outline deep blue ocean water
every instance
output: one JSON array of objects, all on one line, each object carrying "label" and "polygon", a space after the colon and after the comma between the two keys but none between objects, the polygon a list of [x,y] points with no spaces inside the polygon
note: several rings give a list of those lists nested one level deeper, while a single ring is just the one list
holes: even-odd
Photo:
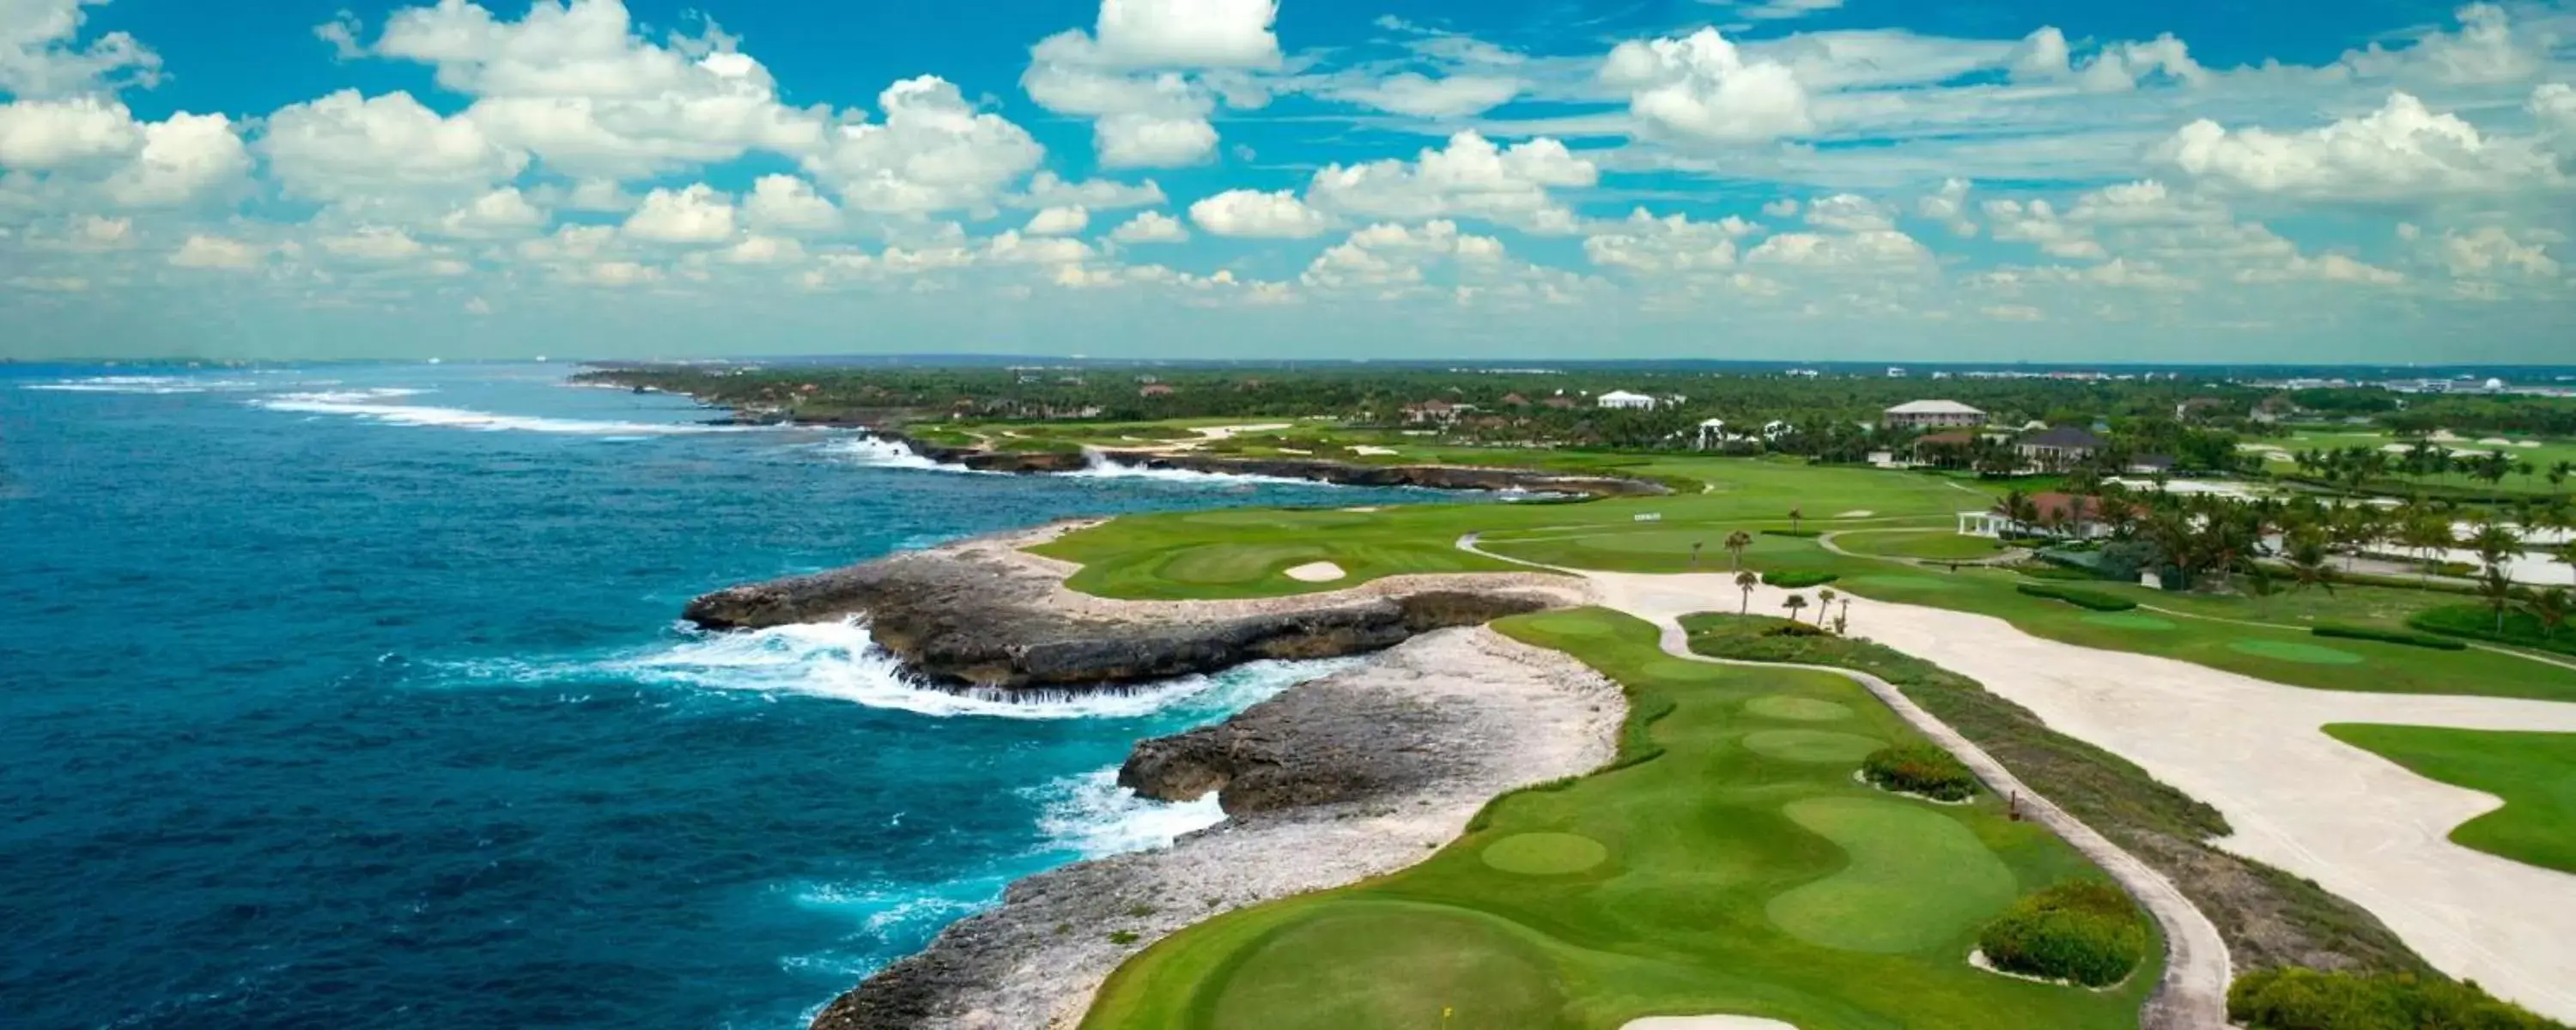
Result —
[{"label": "deep blue ocean water", "polygon": [[806,430],[714,431],[685,399],[567,387],[561,365],[364,365],[194,372],[0,366],[0,962],[0,1024],[9,1027],[644,1027],[784,1029],[1025,874],[1081,857],[1153,845],[1217,819],[1212,806],[1158,806],[1121,795],[1107,777],[1135,739],[1219,718],[1319,668],[1263,666],[1119,697],[1024,703],[958,697],[908,686],[845,625],[709,638],[674,626],[681,604],[700,591],[1069,515],[1244,504],[1388,504],[1424,495],[1166,477],[1004,477],[921,470],[848,435]]}]

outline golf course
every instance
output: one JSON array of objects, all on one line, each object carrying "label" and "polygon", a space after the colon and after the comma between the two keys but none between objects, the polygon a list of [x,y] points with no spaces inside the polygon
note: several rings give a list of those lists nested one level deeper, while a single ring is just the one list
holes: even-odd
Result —
[{"label": "golf course", "polygon": [[2459,826],[2450,837],[2462,845],[2529,864],[2576,874],[2576,734],[2492,732],[2405,726],[2346,724],[2325,727],[2337,739],[2373,752],[2430,779],[2496,796],[2504,806]]},{"label": "golf course", "polygon": [[1103,989],[1085,1026],[1204,1028],[1512,1027],[1611,1030],[1642,1016],[1727,1013],[1773,1018],[1804,1028],[2130,1027],[2155,977],[2154,959],[2108,991],[2039,984],[1982,971],[1967,962],[1981,928],[2026,894],[2103,874],[2043,828],[2010,819],[1998,798],[1948,806],[1886,793],[1854,779],[1862,759],[1877,749],[1921,740],[1856,684],[1828,673],[1719,667],[1664,655],[1654,626],[1610,611],[1585,609],[1509,619],[1496,627],[1517,640],[1566,652],[1614,679],[1630,697],[1619,760],[1600,773],[1499,798],[1459,840],[1394,876],[1220,916],[1167,939],[1130,961]]}]

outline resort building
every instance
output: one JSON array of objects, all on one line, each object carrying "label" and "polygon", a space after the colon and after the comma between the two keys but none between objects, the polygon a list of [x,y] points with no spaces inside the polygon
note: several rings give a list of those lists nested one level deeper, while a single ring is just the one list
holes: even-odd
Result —
[{"label": "resort building", "polygon": [[2016,451],[2032,464],[2045,469],[2064,469],[2091,459],[2105,444],[2104,440],[2088,430],[2071,426],[2061,426],[2024,438],[2016,444]]},{"label": "resort building", "polygon": [[2012,537],[2043,537],[2066,540],[2092,540],[2108,536],[2111,531],[2101,517],[2103,513],[2102,500],[2097,497],[2076,497],[2065,493],[2047,492],[2028,497],[2029,508],[2017,516],[2000,503],[1995,508],[1959,512],[1958,532],[1963,535],[1991,538]]},{"label": "resort building", "polygon": [[1890,428],[1971,427],[1984,424],[1987,418],[1986,413],[1971,406],[1948,400],[1918,400],[1887,409],[1883,414],[1882,425]]},{"label": "resort building", "polygon": [[1597,406],[1604,409],[1653,410],[1658,403],[1656,399],[1650,396],[1623,391],[1612,391],[1599,395],[1596,399]]}]

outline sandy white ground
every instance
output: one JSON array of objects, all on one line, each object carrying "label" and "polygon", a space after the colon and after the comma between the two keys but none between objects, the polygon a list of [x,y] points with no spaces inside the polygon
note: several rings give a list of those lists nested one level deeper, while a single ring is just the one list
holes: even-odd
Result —
[{"label": "sandy white ground", "polygon": [[1837,515],[1836,519],[1855,519],[1872,517],[1875,513],[1866,509],[1861,509],[1843,512]]},{"label": "sandy white ground", "polygon": [[1285,570],[1285,574],[1292,579],[1304,582],[1328,582],[1343,579],[1347,574],[1340,566],[1331,562],[1314,562],[1301,565]]},{"label": "sandy white ground", "polygon": [[1738,1015],[1702,1015],[1698,1016],[1659,1016],[1630,1021],[1621,1030],[1799,1030],[1794,1025],[1776,1020]]},{"label": "sandy white ground", "polygon": [[1364,456],[1391,456],[1399,454],[1398,450],[1391,448],[1367,445],[1352,447],[1353,453]]},{"label": "sandy white ground", "polygon": [[[2321,726],[2341,722],[2576,732],[2576,704],[2493,698],[2373,694],[2296,688],[2171,659],[2086,648],[2040,639],[1992,617],[1855,598],[1850,607],[1851,632],[1979,680],[1989,690],[2030,709],[2053,728],[2120,754],[2166,782],[2221,810],[2237,832],[2220,845],[2311,879],[2374,913],[2436,966],[2557,1019],[2576,1018],[2576,877],[2457,846],[2446,838],[2457,825],[2499,806],[2492,796],[2432,781],[2323,734]],[[1605,604],[1662,623],[1692,612],[1729,609],[1740,594],[1729,576],[1587,573]],[[1765,586],[1754,591],[1753,609],[1776,613],[1789,592]]]},{"label": "sandy white ground", "polygon": [[1204,441],[1211,442],[1227,440],[1234,436],[1249,433],[1272,432],[1294,428],[1291,423],[1263,423],[1208,427],[1201,427],[1193,429]]}]

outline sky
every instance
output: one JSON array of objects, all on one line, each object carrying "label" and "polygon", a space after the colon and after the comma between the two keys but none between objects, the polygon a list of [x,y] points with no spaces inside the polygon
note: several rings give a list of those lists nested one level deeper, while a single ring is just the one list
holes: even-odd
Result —
[{"label": "sky", "polygon": [[790,0],[260,0],[0,0],[0,358],[663,358],[842,353],[983,353],[1131,358],[1778,359],[1948,361],[2569,363],[2576,347],[2576,0],[2502,4],[2047,0],[987,0],[971,5]]}]

